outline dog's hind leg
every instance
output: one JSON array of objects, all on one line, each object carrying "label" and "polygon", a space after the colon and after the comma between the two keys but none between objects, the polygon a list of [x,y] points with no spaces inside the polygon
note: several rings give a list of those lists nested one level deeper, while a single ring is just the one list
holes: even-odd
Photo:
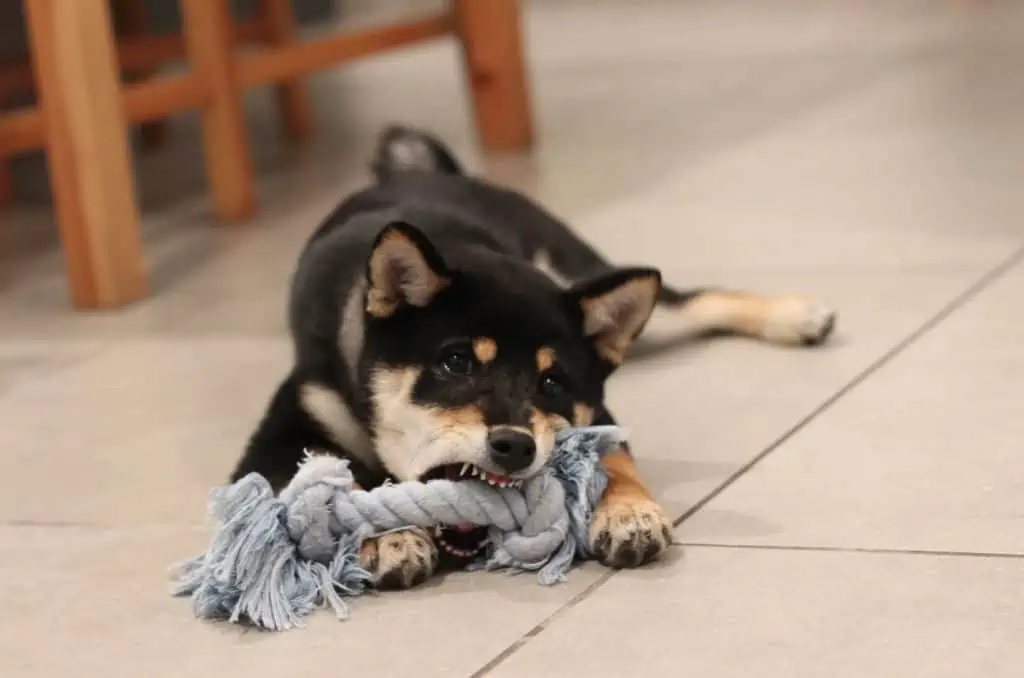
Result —
[{"label": "dog's hind leg", "polygon": [[[783,345],[815,345],[824,342],[834,329],[836,313],[820,302],[804,296],[767,297],[748,292],[719,290],[679,290],[664,284],[658,293],[656,310],[643,334],[670,335],[674,338],[720,333],[748,336]],[[549,241],[555,246],[536,250],[533,256],[533,265],[564,288],[591,277],[607,274],[616,269],[602,255],[564,227],[549,229]]]},{"label": "dog's hind leg", "polygon": [[803,296],[764,297],[750,292],[714,290],[679,291],[664,285],[658,296],[658,308],[644,332],[650,334],[670,333],[674,336],[696,336],[718,333],[725,333],[752,337],[783,345],[817,345],[826,340],[835,328],[836,313],[820,302]]}]

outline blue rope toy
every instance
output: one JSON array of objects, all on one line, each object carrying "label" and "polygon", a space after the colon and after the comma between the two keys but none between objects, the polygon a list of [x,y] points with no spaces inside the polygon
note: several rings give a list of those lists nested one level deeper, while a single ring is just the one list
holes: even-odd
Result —
[{"label": "blue rope toy", "polygon": [[519,489],[499,488],[475,480],[412,482],[385,485],[369,491],[355,489],[347,461],[329,456],[310,456],[303,462],[292,481],[276,498],[267,479],[255,473],[212,491],[210,513],[217,527],[206,552],[185,562],[172,595],[190,596],[196,617],[247,623],[269,630],[285,630],[300,625],[300,619],[319,607],[330,606],[339,619],[349,618],[345,598],[361,595],[369,585],[370,575],[356,563],[363,540],[412,526],[427,528],[441,523],[489,526],[488,550],[469,569],[535,571],[543,586],[562,582],[575,559],[587,559],[587,527],[607,483],[607,473],[599,462],[604,453],[626,440],[626,431],[614,426],[594,426],[560,431],[549,464]]}]

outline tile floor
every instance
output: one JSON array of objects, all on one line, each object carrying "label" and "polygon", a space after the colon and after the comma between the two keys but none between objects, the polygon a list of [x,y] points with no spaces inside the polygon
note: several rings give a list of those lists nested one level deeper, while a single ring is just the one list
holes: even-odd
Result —
[{"label": "tile floor", "polygon": [[[249,100],[260,149],[262,212],[248,227],[217,228],[203,197],[194,118],[178,119],[169,147],[138,159],[155,296],[120,314],[69,314],[49,212],[30,205],[0,218],[0,676],[236,676],[344,674],[394,676],[950,676],[1020,676],[1024,666],[1024,317],[1024,190],[1024,7],[1012,2],[730,0],[711,3],[544,2],[531,6],[528,25],[541,144],[531,157],[481,158],[474,152],[452,46],[431,45],[323,75],[314,83],[321,134],[313,148],[294,149],[278,142],[265,93]],[[185,602],[166,597],[166,566],[202,547],[206,533],[202,506],[209,486],[223,479],[289,357],[282,324],[284,284],[299,244],[338,197],[366,179],[363,164],[377,127],[387,118],[412,121],[439,131],[487,175],[532,193],[621,260],[652,262],[678,283],[725,284],[768,292],[809,291],[841,310],[838,337],[821,350],[795,351],[725,338],[639,359],[615,380],[610,399],[634,432],[643,470],[678,523],[677,544],[665,562],[641,571],[612,573],[586,565],[565,586],[543,590],[527,578],[459,574],[418,591],[358,600],[348,624],[318,614],[304,630],[272,636],[194,621]],[[39,158],[19,163],[28,202],[43,197]]]}]

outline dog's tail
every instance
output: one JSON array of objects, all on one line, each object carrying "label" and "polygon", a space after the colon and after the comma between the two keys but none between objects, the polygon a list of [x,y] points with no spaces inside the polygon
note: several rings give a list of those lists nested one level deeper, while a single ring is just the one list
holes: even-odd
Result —
[{"label": "dog's tail", "polygon": [[412,128],[396,125],[388,126],[380,135],[372,167],[374,173],[378,181],[383,181],[397,173],[413,171],[442,173],[447,174],[464,174],[452,151],[441,141],[432,135]]}]

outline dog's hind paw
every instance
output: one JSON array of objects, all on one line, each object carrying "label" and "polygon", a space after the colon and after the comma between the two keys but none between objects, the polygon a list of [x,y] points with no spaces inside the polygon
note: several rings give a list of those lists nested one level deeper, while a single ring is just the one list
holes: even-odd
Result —
[{"label": "dog's hind paw", "polygon": [[799,345],[815,345],[823,343],[831,334],[835,326],[836,313],[824,304],[815,300],[802,297],[793,296],[773,299],[762,332],[763,338],[776,344]]},{"label": "dog's hind paw", "polygon": [[358,558],[359,565],[370,573],[373,585],[378,589],[387,590],[407,589],[422,584],[434,573],[438,564],[438,551],[433,541],[427,533],[418,528],[411,528],[382,535],[364,542]]}]

